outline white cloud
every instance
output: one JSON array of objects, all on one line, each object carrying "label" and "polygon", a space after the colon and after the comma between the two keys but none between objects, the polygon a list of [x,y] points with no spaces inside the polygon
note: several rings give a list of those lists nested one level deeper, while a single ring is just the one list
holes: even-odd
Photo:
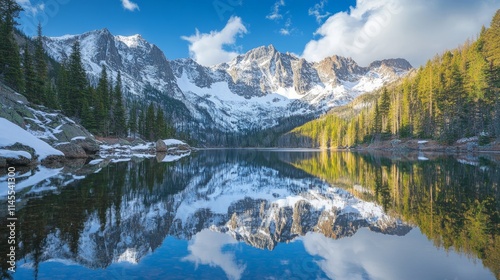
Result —
[{"label": "white cloud", "polygon": [[283,0],[279,0],[273,5],[272,12],[268,15],[266,17],[267,19],[274,20],[278,20],[284,17],[280,14],[280,7],[285,6],[285,1]]},{"label": "white cloud", "polygon": [[139,10],[139,6],[135,3],[129,0],[121,0],[123,8],[127,10],[132,11]]},{"label": "white cloud", "polygon": [[332,14],[329,12],[324,12],[323,14],[323,11],[328,0],[321,0],[321,1],[308,10],[308,14],[315,17],[317,22],[320,23],[322,22],[324,18],[325,18]]},{"label": "white cloud", "polygon": [[200,264],[204,265],[217,266],[221,268],[225,272],[228,279],[240,279],[246,267],[245,265],[238,264],[236,263],[234,253],[226,252],[227,251],[222,252],[222,248],[230,244],[235,246],[238,242],[230,236],[226,234],[211,231],[206,228],[195,235],[192,242],[188,247],[190,254],[182,259],[185,261],[190,261],[194,263],[198,266]]},{"label": "white cloud", "polygon": [[284,0],[279,0],[277,1],[276,1],[272,8],[272,12],[268,15],[266,17],[267,19],[275,21],[276,23],[280,25],[284,22],[282,26],[278,31],[280,35],[286,36],[290,35],[297,30],[296,29],[292,27],[292,22],[290,14],[290,11],[285,11],[284,13],[280,11],[281,7],[284,7],[286,4]]},{"label": "white cloud", "polygon": [[286,22],[283,28],[280,29],[279,33],[282,35],[287,36],[291,34],[294,30],[292,27],[292,23],[291,18],[287,18]]},{"label": "white cloud", "polygon": [[290,33],[290,30],[283,28],[281,29],[280,29],[279,33],[282,35],[286,36],[290,35],[291,31]]},{"label": "white cloud", "polygon": [[37,5],[32,4],[30,0],[16,0],[16,1],[24,10],[29,16],[35,16],[39,13],[44,11],[45,7],[45,5],[44,3],[36,4]]},{"label": "white cloud", "polygon": [[181,38],[189,42],[189,46],[190,56],[201,65],[208,66],[228,61],[236,57],[239,53],[232,51],[227,51],[223,49],[223,46],[228,45],[234,45],[236,37],[239,35],[247,33],[247,30],[239,17],[231,17],[224,28],[220,31],[212,31],[209,33],[200,33],[197,29],[195,35],[187,36],[182,36]]},{"label": "white cloud", "polygon": [[448,251],[436,247],[418,229],[414,229],[404,236],[389,235],[373,232],[363,227],[354,236],[337,240],[326,237],[319,233],[308,233],[302,238],[305,250],[311,255],[317,258],[316,262],[329,278],[335,279],[454,279],[458,275],[463,279],[489,279],[492,275],[490,271],[482,265],[480,260],[468,258],[452,250]]},{"label": "white cloud", "polygon": [[422,65],[436,54],[456,47],[463,43],[466,39],[475,37],[479,32],[482,25],[488,25],[493,15],[500,5],[500,0],[457,0],[452,3],[447,0],[437,0],[433,1],[421,0],[357,0],[356,6],[351,8],[350,12],[339,12],[329,17],[315,32],[320,38],[312,40],[305,46],[303,57],[309,60],[316,61],[335,54],[345,56],[350,56],[362,65],[367,65],[374,60],[400,57],[408,59],[415,66]]}]

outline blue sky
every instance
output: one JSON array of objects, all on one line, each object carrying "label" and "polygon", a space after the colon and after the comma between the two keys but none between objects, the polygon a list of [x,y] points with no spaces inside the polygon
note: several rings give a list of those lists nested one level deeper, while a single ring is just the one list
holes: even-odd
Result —
[{"label": "blue sky", "polygon": [[468,38],[476,36],[482,25],[488,25],[494,12],[500,7],[500,0],[433,0],[271,0],[267,1],[249,0],[174,0],[168,1],[138,0],[16,0],[25,8],[20,21],[20,28],[32,36],[39,20],[46,36],[59,36],[67,34],[78,34],[97,29],[108,28],[114,35],[126,35],[141,34],[145,39],[161,48],[169,59],[192,57],[205,66],[219,63],[259,46],[273,44],[280,52],[292,52],[313,62],[334,54],[352,57],[363,66],[374,60],[395,57],[407,58],[413,65],[419,66],[437,53],[457,46]]}]

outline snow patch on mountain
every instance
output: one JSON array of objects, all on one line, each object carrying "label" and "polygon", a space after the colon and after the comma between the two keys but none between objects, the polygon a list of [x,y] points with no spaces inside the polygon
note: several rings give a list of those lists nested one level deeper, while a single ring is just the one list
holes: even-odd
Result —
[{"label": "snow patch on mountain", "polygon": [[136,35],[128,36],[124,36],[118,35],[114,37],[119,41],[122,42],[130,48],[137,48],[145,45],[145,42],[143,38],[138,34],[134,34]]}]

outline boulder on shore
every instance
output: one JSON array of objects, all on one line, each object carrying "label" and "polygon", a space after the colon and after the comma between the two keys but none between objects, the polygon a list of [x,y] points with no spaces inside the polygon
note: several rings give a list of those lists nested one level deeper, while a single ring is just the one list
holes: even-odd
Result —
[{"label": "boulder on shore", "polygon": [[184,153],[188,151],[191,151],[191,147],[186,143],[182,141],[175,139],[167,139],[165,140],[158,140],[156,143],[156,152],[159,153],[167,153],[171,154],[180,153]]},{"label": "boulder on shore", "polygon": [[5,167],[13,165],[16,166],[25,166],[30,165],[33,161],[32,162],[32,157],[28,152],[22,151],[15,151],[3,149],[0,149],[0,167]]},{"label": "boulder on shore", "polygon": [[16,142],[15,144],[8,146],[0,148],[0,167],[5,167],[13,165],[16,166],[25,166],[33,164],[37,161],[37,156],[35,151],[32,147]]},{"label": "boulder on shore", "polygon": [[99,152],[100,148],[100,147],[96,140],[92,138],[84,137],[76,137],[76,140],[75,138],[71,140],[71,143],[75,144],[81,147],[87,155],[93,155]]},{"label": "boulder on shore", "polygon": [[74,143],[63,143],[56,146],[56,147],[59,151],[63,152],[65,157],[68,158],[87,158],[88,156],[84,149],[79,145]]}]

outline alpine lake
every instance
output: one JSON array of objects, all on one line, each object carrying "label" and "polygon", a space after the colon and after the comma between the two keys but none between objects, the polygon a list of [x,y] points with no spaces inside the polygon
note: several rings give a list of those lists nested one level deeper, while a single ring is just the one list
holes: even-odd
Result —
[{"label": "alpine lake", "polygon": [[[500,279],[500,155],[388,154],[301,150],[214,149],[199,151],[173,162],[158,162],[156,158],[133,158],[129,161],[107,160],[74,168],[66,167],[53,170],[41,166],[16,173],[17,184],[27,186],[16,193],[16,273],[9,272],[8,255],[10,245],[0,241],[2,277],[6,279],[305,279]],[[2,196],[0,238],[6,241],[9,235],[6,198]],[[0,184],[6,189],[6,176],[2,175]]]}]

